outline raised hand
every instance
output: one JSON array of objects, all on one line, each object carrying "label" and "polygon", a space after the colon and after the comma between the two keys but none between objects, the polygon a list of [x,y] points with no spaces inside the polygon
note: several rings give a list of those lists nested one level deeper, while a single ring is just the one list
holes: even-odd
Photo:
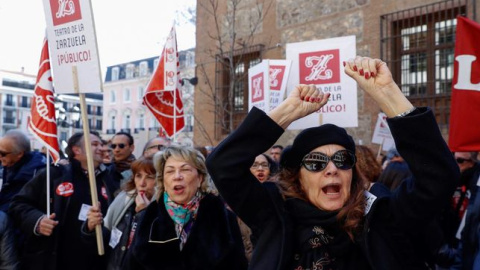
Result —
[{"label": "raised hand", "polygon": [[374,59],[366,57],[357,56],[355,59],[351,59],[344,63],[345,67],[345,73],[354,79],[364,91],[368,93],[373,98],[388,117],[393,117],[404,112],[411,110],[413,106],[403,94],[394,81],[391,73],[385,62],[384,62],[379,59]]},{"label": "raised hand", "polygon": [[274,109],[267,114],[283,128],[287,128],[290,123],[305,116],[317,111],[327,103],[330,94],[325,94],[317,89],[314,85],[297,85],[287,98]]}]

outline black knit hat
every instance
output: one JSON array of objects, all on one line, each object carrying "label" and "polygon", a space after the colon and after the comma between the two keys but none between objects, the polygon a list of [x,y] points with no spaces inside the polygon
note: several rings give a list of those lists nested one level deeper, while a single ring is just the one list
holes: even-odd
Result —
[{"label": "black knit hat", "polygon": [[295,168],[299,166],[304,156],[314,149],[320,146],[330,144],[337,144],[342,146],[354,153],[355,153],[355,144],[352,137],[347,134],[346,130],[333,124],[325,124],[318,127],[309,128],[304,130],[297,135],[291,148],[284,156],[283,154],[281,163],[286,167],[291,168]]}]

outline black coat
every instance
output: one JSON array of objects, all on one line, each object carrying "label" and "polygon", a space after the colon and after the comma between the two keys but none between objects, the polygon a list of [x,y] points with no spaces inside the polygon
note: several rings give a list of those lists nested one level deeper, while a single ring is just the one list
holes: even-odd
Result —
[{"label": "black coat", "polygon": [[[448,204],[459,176],[458,168],[439,131],[431,110],[424,108],[420,108],[406,117],[387,119],[399,152],[409,165],[415,178],[406,180],[392,195],[379,186],[372,188],[371,192],[377,196],[366,217],[364,231],[358,235],[356,241],[372,269],[424,269],[424,257],[417,252],[417,248],[423,248],[423,240],[419,238],[427,226],[439,213],[442,207]],[[241,126],[218,146],[208,157],[207,166],[214,182],[220,193],[233,210],[252,230],[258,239],[250,265],[250,269],[287,269],[293,258],[293,240],[295,221],[285,208],[285,203],[275,185],[270,183],[262,184],[251,174],[249,168],[257,155],[267,151],[285,131],[261,111],[253,108]]]},{"label": "black coat", "polygon": [[0,210],[6,212],[7,212],[12,199],[22,188],[24,185],[34,177],[36,173],[45,168],[46,160],[45,156],[38,152],[28,152],[30,153],[25,153],[23,157],[16,163],[11,167],[3,167],[3,179],[2,186],[0,194]]},{"label": "black coat", "polygon": [[159,201],[154,201],[144,210],[140,216],[134,240],[128,252],[124,269],[138,270],[143,269],[180,270],[184,269],[193,270],[214,270],[227,269],[238,270],[248,268],[241,236],[235,215],[225,208],[223,201],[213,195],[207,195],[201,200],[198,210],[197,216],[184,247],[180,252],[179,240],[175,240],[164,243],[149,243],[150,232],[154,241],[162,241],[176,238],[176,234],[173,221],[168,214],[164,205],[162,195]]},{"label": "black coat", "polygon": [[[89,182],[78,161],[74,160],[71,164],[64,166],[52,166],[50,171],[51,179],[50,192],[51,200],[51,212],[56,214],[55,220],[60,222],[54,229],[51,236],[41,236],[33,233],[38,220],[46,213],[46,170],[42,171],[33,179],[15,196],[9,209],[9,213],[20,228],[25,237],[25,243],[21,261],[21,269],[43,269],[47,270],[64,269],[100,269],[102,259],[98,257],[96,244],[91,244],[81,241],[81,226],[83,222],[78,219],[81,203],[91,205],[91,197],[89,189]],[[103,214],[105,214],[109,204],[113,199],[113,194],[119,187],[117,174],[109,168],[101,167],[104,169],[96,175],[97,189],[98,194]],[[72,183],[74,192],[69,196],[61,196],[58,192],[59,185],[66,182]],[[75,254],[66,254],[66,257],[59,257],[66,250],[61,247],[68,247],[82,251]],[[59,265],[67,257],[72,259],[67,264]]]}]

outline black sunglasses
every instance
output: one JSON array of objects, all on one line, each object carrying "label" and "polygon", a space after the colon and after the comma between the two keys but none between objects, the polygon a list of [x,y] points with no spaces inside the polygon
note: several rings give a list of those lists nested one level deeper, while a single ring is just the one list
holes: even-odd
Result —
[{"label": "black sunglasses", "polygon": [[467,161],[471,161],[471,159],[457,158],[456,157],[456,162],[459,164],[461,164]]},{"label": "black sunglasses", "polygon": [[153,145],[146,148],[148,149],[146,150],[155,148],[158,149],[160,151],[162,151],[165,147],[164,145],[160,144],[156,145]]},{"label": "black sunglasses", "polygon": [[111,144],[110,147],[111,149],[115,149],[117,146],[121,149],[125,148],[126,145],[124,143],[121,143],[117,144]]},{"label": "black sunglasses", "polygon": [[13,152],[8,152],[0,151],[0,156],[3,157],[7,156],[7,155],[12,153]]},{"label": "black sunglasses", "polygon": [[312,152],[306,155],[303,159],[301,164],[309,171],[314,172],[319,172],[323,170],[327,167],[329,161],[332,161],[335,166],[340,169],[345,170],[351,169],[355,165],[356,159],[355,155],[351,152],[347,150],[342,150],[335,152],[331,157],[325,154],[320,152]]}]

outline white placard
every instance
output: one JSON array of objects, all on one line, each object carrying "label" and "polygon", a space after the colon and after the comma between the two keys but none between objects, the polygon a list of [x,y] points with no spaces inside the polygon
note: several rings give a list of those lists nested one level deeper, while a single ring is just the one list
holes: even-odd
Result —
[{"label": "white placard", "polygon": [[253,106],[254,106],[268,113],[269,105],[269,97],[268,93],[269,83],[269,70],[268,61],[262,61],[262,62],[248,69],[249,83],[249,96],[248,100],[249,104],[249,112]]},{"label": "white placard", "polygon": [[375,128],[372,139],[372,143],[381,144],[382,146],[382,150],[387,151],[395,147],[395,143],[388,125],[386,121],[387,117],[385,113],[379,113],[377,117],[377,121],[375,127]]},{"label": "white placard", "polygon": [[279,105],[285,98],[285,94],[289,75],[291,64],[291,60],[264,60],[268,61],[269,69],[269,85],[268,89],[269,97],[269,109],[270,111]]},{"label": "white placard", "polygon": [[50,60],[53,72],[54,86],[56,93],[75,93],[74,86],[74,80],[72,70],[73,66],[77,67],[79,93],[87,93],[102,92],[102,82],[93,17],[90,0],[43,0],[47,29],[47,35],[49,44]]},{"label": "white placard", "polygon": [[357,86],[356,82],[344,73],[343,62],[356,56],[356,36],[342,37],[320,40],[287,44],[286,51],[287,60],[292,60],[292,65],[288,82],[287,90],[290,91],[299,84],[313,84],[324,92],[331,94],[329,102],[316,113],[310,115],[296,121],[289,126],[289,129],[302,129],[320,125],[324,123],[331,123],[343,127],[358,127],[357,94]]}]

